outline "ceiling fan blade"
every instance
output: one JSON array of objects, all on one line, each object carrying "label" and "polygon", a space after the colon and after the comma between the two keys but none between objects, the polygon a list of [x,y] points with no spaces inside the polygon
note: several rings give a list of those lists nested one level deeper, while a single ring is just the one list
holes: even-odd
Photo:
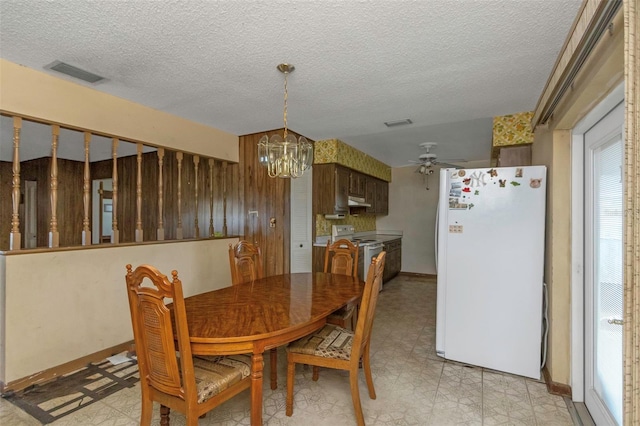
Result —
[{"label": "ceiling fan blade", "polygon": [[[465,163],[469,161],[465,159],[457,159],[459,158],[452,159],[448,159],[449,158],[441,160],[445,162],[452,163]],[[437,161],[440,162],[442,162],[441,161]]]},{"label": "ceiling fan blade", "polygon": [[[437,162],[437,165],[442,167],[449,168],[454,168],[458,169],[463,168],[465,167],[459,165],[443,162]],[[465,160],[464,162],[466,162]]]}]

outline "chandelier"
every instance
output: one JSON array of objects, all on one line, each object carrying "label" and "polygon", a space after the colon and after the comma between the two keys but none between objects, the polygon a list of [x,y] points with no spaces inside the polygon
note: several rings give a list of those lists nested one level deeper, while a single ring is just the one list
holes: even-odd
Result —
[{"label": "chandelier", "polygon": [[283,136],[276,134],[269,137],[264,135],[258,143],[258,149],[259,163],[267,167],[269,177],[294,178],[300,177],[313,163],[313,146],[304,136],[296,137],[288,133],[287,120],[287,101],[288,97],[287,84],[287,78],[288,74],[294,71],[295,67],[291,64],[278,64],[277,69],[285,75],[284,84],[284,129]]}]

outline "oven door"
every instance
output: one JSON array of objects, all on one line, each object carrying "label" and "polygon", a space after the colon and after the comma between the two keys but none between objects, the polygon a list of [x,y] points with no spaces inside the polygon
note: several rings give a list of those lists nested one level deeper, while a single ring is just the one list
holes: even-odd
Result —
[{"label": "oven door", "polygon": [[[377,242],[375,243],[367,244],[364,248],[364,273],[362,279],[366,281],[368,273],[369,268],[372,258],[374,258],[383,251],[384,246],[382,242]],[[383,286],[381,282],[380,291],[382,291]]]}]

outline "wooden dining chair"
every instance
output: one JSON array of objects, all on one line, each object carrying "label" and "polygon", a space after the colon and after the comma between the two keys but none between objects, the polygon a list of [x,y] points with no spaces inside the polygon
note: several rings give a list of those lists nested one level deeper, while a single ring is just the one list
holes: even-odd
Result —
[{"label": "wooden dining chair", "polygon": [[[262,278],[264,274],[263,267],[261,250],[257,244],[253,244],[245,240],[241,240],[235,246],[229,243],[229,258],[233,285],[249,282]],[[270,350],[270,382],[271,389],[277,389],[277,347]]]},{"label": "wooden dining chair", "polygon": [[261,250],[257,244],[253,244],[245,240],[241,240],[234,246],[229,243],[229,257],[231,272],[232,284],[235,285],[242,283],[249,282],[263,277],[264,273],[263,268]]},{"label": "wooden dining chair", "polygon": [[372,326],[384,268],[386,252],[382,251],[377,257],[372,260],[365,285],[355,332],[330,324],[325,325],[321,330],[291,343],[287,348],[287,384],[286,415],[290,417],[293,413],[293,401],[295,366],[296,363],[306,364],[314,366],[313,381],[318,379],[315,367],[324,367],[349,371],[350,387],[357,422],[359,426],[365,425],[360,399],[358,379],[359,362],[361,358],[370,398],[376,399],[375,391],[370,366],[370,342]]},{"label": "wooden dining chair", "polygon": [[[349,275],[358,278],[359,242],[354,243],[346,239],[341,239],[332,243],[328,241],[325,251],[324,264],[324,273],[329,272],[335,274]],[[351,303],[346,306],[333,313],[327,318],[327,322],[347,329],[348,322],[354,331],[357,319],[357,303]]]},{"label": "wooden dining chair", "polygon": [[[140,265],[134,271],[129,263],[126,267],[126,282],[140,377],[142,404],[140,425],[151,425],[153,400],[161,404],[161,424],[169,425],[170,408],[185,413],[187,426],[198,425],[198,418],[222,403],[251,386],[251,354],[224,356],[192,356],[182,286],[176,271],[172,271],[172,282],[151,265]],[[174,304],[171,310],[165,303],[169,301]]]}]

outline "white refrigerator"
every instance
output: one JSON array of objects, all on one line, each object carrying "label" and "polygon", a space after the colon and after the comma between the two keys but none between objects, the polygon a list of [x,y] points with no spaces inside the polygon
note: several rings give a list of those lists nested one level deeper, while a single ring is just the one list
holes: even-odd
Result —
[{"label": "white refrigerator", "polygon": [[437,233],[437,304],[436,351],[439,356],[452,360],[537,379],[540,375],[542,331],[543,270],[545,233],[546,167],[541,166],[471,169],[441,169],[440,176]]}]

